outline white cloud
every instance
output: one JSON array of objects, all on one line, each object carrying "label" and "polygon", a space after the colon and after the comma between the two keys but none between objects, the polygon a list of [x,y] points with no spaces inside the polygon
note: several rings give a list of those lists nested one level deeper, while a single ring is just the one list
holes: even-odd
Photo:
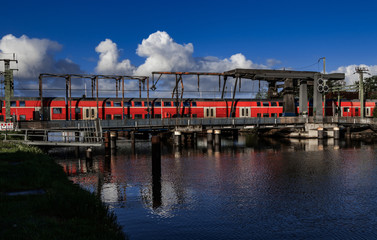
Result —
[{"label": "white cloud", "polygon": [[[79,66],[68,59],[55,60],[55,54],[63,48],[59,43],[47,39],[29,38],[28,36],[24,35],[18,38],[11,34],[9,34],[2,37],[0,41],[0,52],[9,58],[8,54],[15,53],[18,61],[18,77],[23,78],[37,78],[40,73],[45,72],[60,73],[68,71],[78,73],[80,70]],[[13,63],[12,68],[16,67]]]},{"label": "white cloud", "polygon": [[359,81],[359,74],[356,74],[355,68],[358,67],[365,67],[369,69],[368,73],[371,75],[366,74],[365,73],[364,78],[366,78],[372,75],[377,75],[377,65],[369,65],[362,64],[358,65],[354,65],[342,66],[331,72],[341,73],[345,73],[346,86],[347,85],[353,84],[356,82],[354,81]]},{"label": "white cloud", "polygon": [[132,66],[130,60],[126,59],[119,62],[119,51],[116,44],[109,39],[104,40],[96,47],[96,51],[100,54],[96,69],[97,72],[102,73],[118,73],[125,72],[132,73],[135,75],[149,76],[152,71],[194,71],[223,72],[235,68],[267,68],[263,65],[255,64],[250,60],[247,59],[243,54],[239,53],[233,55],[229,58],[221,59],[215,57],[193,58],[194,47],[191,43],[185,44],[178,44],[165,31],[157,31],[149,36],[147,39],[143,39],[141,44],[139,44],[136,53],[141,57],[145,57],[146,58],[144,63],[137,67]]},{"label": "white cloud", "polygon": [[[236,68],[267,68],[267,66],[253,63],[252,61],[246,58],[243,54],[239,53],[233,55],[228,58],[220,59],[216,57],[209,56],[201,58],[193,58],[194,48],[192,43],[182,44],[176,43],[170,35],[163,31],[159,31],[150,34],[148,38],[143,40],[138,46],[136,52],[138,56],[146,58],[144,63],[137,67],[132,66],[130,60],[126,59],[119,62],[119,51],[116,44],[109,39],[104,40],[96,47],[96,51],[100,54],[96,70],[99,73],[107,74],[112,73],[130,73],[141,76],[150,76],[153,71],[183,71],[206,72],[222,72]],[[218,85],[218,78],[212,77],[204,77],[200,87],[203,89],[210,89]],[[163,86],[169,88],[176,83],[166,76],[160,81],[159,86]],[[196,81],[190,81],[190,77],[185,77],[185,90],[196,89]]]},{"label": "white cloud", "polygon": [[267,61],[266,61],[268,66],[271,67],[275,66],[276,65],[280,65],[281,63],[281,61],[276,59],[270,58],[272,59],[267,59]]},{"label": "white cloud", "polygon": [[96,68],[96,72],[104,74],[120,74],[124,75],[133,73],[135,67],[131,65],[131,61],[127,59],[120,62],[118,62],[119,56],[119,51],[116,44],[112,40],[108,39],[105,39],[107,40],[101,42],[95,49],[96,52],[100,54],[98,63],[97,64]]}]

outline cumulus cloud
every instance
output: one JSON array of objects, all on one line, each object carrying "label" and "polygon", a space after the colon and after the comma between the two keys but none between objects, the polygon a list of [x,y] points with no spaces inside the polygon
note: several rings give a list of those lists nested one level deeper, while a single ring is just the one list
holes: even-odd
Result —
[{"label": "cumulus cloud", "polygon": [[[129,59],[119,60],[119,51],[116,44],[109,39],[104,40],[96,47],[96,51],[100,54],[96,69],[97,73],[110,74],[108,73],[129,74],[143,76],[150,76],[152,71],[184,71],[207,72],[222,72],[236,68],[267,68],[267,66],[254,63],[248,59],[241,53],[237,53],[227,58],[222,59],[210,56],[199,58],[193,57],[194,47],[192,43],[182,44],[176,43],[169,34],[163,31],[158,31],[151,34],[138,45],[136,52],[138,56],[145,58],[144,63],[137,67],[133,66]],[[204,80],[201,86],[204,89],[212,88],[218,80],[217,78],[207,78],[203,77]],[[165,80],[160,81],[160,85],[169,88],[176,82],[165,78]],[[196,81],[185,81],[185,89],[194,89]],[[186,80],[191,77],[185,77]]]},{"label": "cumulus cloud", "polygon": [[136,52],[138,56],[146,58],[144,63],[137,67],[132,66],[130,60],[126,59],[119,62],[119,51],[116,44],[109,39],[104,40],[96,47],[96,51],[100,54],[97,66],[95,71],[102,73],[131,73],[135,75],[142,75],[146,76],[150,75],[152,71],[198,71],[221,72],[235,68],[266,68],[267,66],[256,64],[249,60],[241,53],[234,54],[230,58],[220,59],[216,57],[193,58],[194,48],[192,43],[184,44],[176,43],[170,35],[163,31],[158,31],[149,35],[148,39],[143,39],[141,44],[139,44]]},{"label": "cumulus cloud", "polygon": [[18,63],[18,70],[19,68],[18,76],[22,78],[36,78],[40,73],[45,72],[60,73],[68,71],[76,73],[80,71],[80,67],[68,59],[55,60],[55,54],[61,50],[62,46],[57,42],[46,39],[30,38],[28,36],[24,35],[18,38],[11,34],[3,36],[0,40],[0,52],[6,56],[10,53],[15,53]]},{"label": "cumulus cloud", "polygon": [[130,60],[126,59],[120,62],[119,61],[119,51],[116,43],[109,39],[105,39],[107,40],[101,42],[95,49],[96,52],[99,53],[99,60],[96,67],[96,72],[104,74],[133,74],[135,67],[131,65]]},{"label": "cumulus cloud", "polygon": [[[341,73],[345,73],[345,77],[346,85],[354,84],[356,82],[354,81],[359,81],[359,74],[355,74],[356,71],[355,70],[356,67],[365,67],[369,69],[368,73],[372,75],[377,75],[377,65],[369,65],[362,64],[358,65],[354,65],[342,66],[338,68],[334,71],[333,72]],[[364,78],[368,77],[370,75],[365,75]]]},{"label": "cumulus cloud", "polygon": [[281,61],[276,59],[267,59],[267,61],[266,61],[268,66],[271,67],[278,65],[282,64],[281,63]]}]

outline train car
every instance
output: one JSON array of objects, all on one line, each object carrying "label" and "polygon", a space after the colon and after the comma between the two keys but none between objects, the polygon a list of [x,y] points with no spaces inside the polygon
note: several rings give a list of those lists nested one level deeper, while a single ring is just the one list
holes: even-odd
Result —
[{"label": "train car", "polygon": [[[182,117],[189,118],[225,118],[231,115],[232,99],[183,99],[178,103],[173,98],[126,98],[123,102],[121,98],[99,98],[97,104],[97,99],[93,98],[73,98],[67,102],[63,97],[53,98],[43,98],[43,105],[44,110],[41,115],[41,103],[39,98],[23,97],[12,97],[10,103],[11,114],[13,121],[19,121],[60,120],[92,120],[98,118],[105,120],[130,119],[138,119],[159,118],[157,119]],[[234,103],[235,117],[242,118],[252,118],[281,117],[283,112],[283,102],[280,100],[259,100],[235,99]],[[360,116],[360,102],[357,100],[341,100],[340,109],[336,100],[326,100],[325,116],[339,115],[343,117],[355,117]],[[365,103],[365,117],[372,117],[374,108],[377,100],[367,100]],[[0,98],[0,121],[4,121],[5,117],[5,103],[4,98]],[[308,102],[309,117],[313,112],[313,107],[311,102]],[[299,111],[298,105],[296,102],[296,116]]]}]

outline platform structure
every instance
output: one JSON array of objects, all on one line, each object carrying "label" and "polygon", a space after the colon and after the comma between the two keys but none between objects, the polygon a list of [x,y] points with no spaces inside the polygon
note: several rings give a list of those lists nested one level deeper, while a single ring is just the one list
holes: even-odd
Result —
[{"label": "platform structure", "polygon": [[21,142],[27,145],[44,146],[74,147],[99,147],[103,145],[103,134],[101,122],[99,119],[92,121],[81,121],[73,127],[68,127],[64,126],[58,127],[53,127],[43,126],[40,128],[25,128],[21,129],[19,125],[18,127],[11,132],[6,131],[0,133],[3,137],[3,141],[12,141]]}]

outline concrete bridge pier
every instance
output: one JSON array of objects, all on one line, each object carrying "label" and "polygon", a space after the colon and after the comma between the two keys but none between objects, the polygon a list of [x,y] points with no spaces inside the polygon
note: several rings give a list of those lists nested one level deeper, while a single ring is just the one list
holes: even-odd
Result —
[{"label": "concrete bridge pier", "polygon": [[221,145],[221,130],[214,130],[214,144],[217,145]]},{"label": "concrete bridge pier", "polygon": [[213,142],[213,131],[214,130],[210,129],[208,130],[207,131],[207,144],[212,144]]},{"label": "concrete bridge pier", "polygon": [[232,133],[232,137],[234,142],[238,142],[238,130],[236,129],[237,130],[233,130]]},{"label": "concrete bridge pier", "polygon": [[180,146],[181,145],[182,137],[182,133],[179,131],[174,131],[174,143],[176,146]]}]

